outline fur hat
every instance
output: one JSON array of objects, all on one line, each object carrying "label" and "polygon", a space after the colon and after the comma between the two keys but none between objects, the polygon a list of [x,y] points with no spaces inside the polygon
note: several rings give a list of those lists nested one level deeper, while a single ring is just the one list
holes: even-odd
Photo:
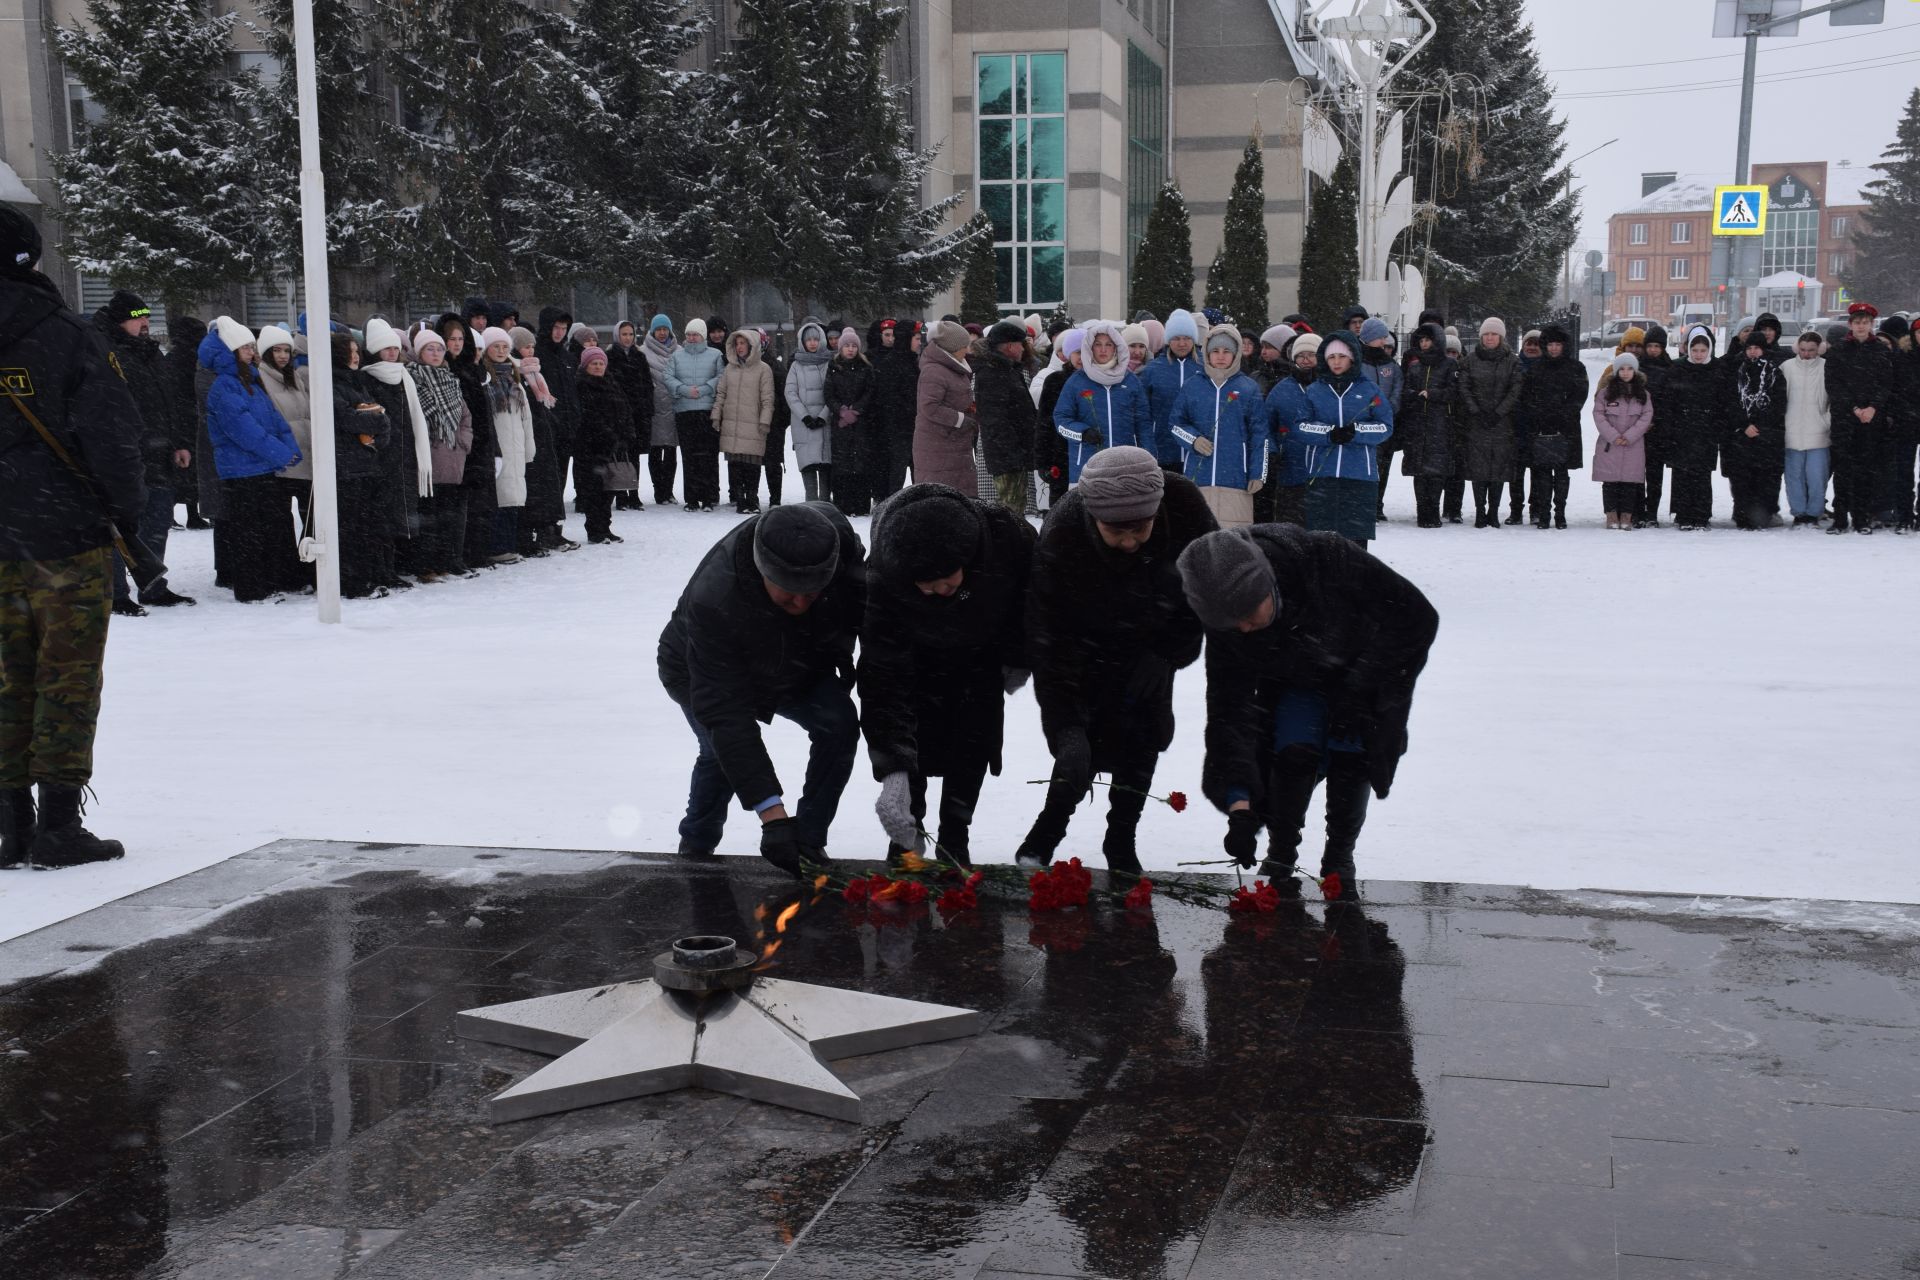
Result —
[{"label": "fur hat", "polygon": [[889,501],[877,514],[872,534],[874,559],[913,584],[945,578],[971,561],[979,547],[983,528],[975,504],[959,492],[940,484],[915,485]]},{"label": "fur hat", "polygon": [[284,345],[292,348],[294,344],[293,335],[284,327],[277,325],[269,325],[262,328],[257,335],[256,342],[257,349],[262,356],[275,346]]},{"label": "fur hat", "polygon": [[809,502],[779,506],[756,518],[753,542],[753,562],[764,578],[783,590],[797,594],[810,595],[824,591],[832,582],[838,566],[840,545],[839,529],[818,503]]},{"label": "fur hat", "polygon": [[481,333],[476,341],[477,353],[483,355],[495,343],[505,344],[512,351],[512,341],[508,332],[497,327],[489,327]]},{"label": "fur hat", "polygon": [[1164,493],[1165,473],[1152,453],[1134,446],[1116,446],[1099,450],[1083,467],[1077,490],[1089,515],[1098,521],[1120,525],[1136,523],[1158,513]]},{"label": "fur hat", "polygon": [[1224,631],[1232,629],[1276,593],[1275,576],[1265,554],[1247,528],[1209,532],[1191,543],[1177,558],[1184,592],[1190,606],[1205,628]]},{"label": "fur hat", "polygon": [[8,205],[0,204],[0,272],[19,273],[32,270],[43,253],[43,240],[39,228],[23,213]]},{"label": "fur hat", "polygon": [[256,344],[256,338],[252,331],[229,316],[222,315],[214,320],[213,329],[229,352],[236,352],[243,347]]},{"label": "fur hat", "polygon": [[1188,309],[1180,308],[1170,312],[1165,325],[1165,336],[1168,341],[1183,337],[1198,342],[1199,336],[1197,325],[1194,315]]},{"label": "fur hat", "polygon": [[696,338],[704,342],[708,335],[708,326],[705,320],[698,317],[692,317],[687,322],[683,331],[683,337],[690,340]]},{"label": "fur hat", "polygon": [[966,350],[972,337],[965,327],[955,322],[942,319],[933,325],[930,338],[934,345],[951,354],[957,355]]},{"label": "fur hat", "polygon": [[406,347],[401,335],[384,318],[374,317],[365,324],[362,347],[370,355],[375,355],[390,348],[399,348],[404,352]]},{"label": "fur hat", "polygon": [[997,323],[987,332],[986,341],[989,347],[996,347],[1009,342],[1025,342],[1031,340],[1032,334],[1028,328],[1016,320],[1008,319]]},{"label": "fur hat", "polygon": [[1504,320],[1496,316],[1489,316],[1482,320],[1478,331],[1481,336],[1491,333],[1497,334],[1503,342],[1508,335],[1508,329]]}]

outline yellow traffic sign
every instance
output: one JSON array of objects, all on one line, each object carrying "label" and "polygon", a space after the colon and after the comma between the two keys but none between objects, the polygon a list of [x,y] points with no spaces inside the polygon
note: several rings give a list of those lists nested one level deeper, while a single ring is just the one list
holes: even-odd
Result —
[{"label": "yellow traffic sign", "polygon": [[1764,234],[1767,210],[1767,187],[1759,185],[1728,185],[1715,188],[1712,234],[1727,236],[1759,236]]}]

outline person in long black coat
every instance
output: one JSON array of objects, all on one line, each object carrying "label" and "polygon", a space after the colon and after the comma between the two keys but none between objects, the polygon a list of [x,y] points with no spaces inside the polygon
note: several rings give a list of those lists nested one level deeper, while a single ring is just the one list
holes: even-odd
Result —
[{"label": "person in long black coat", "polygon": [[890,855],[923,848],[929,778],[943,778],[935,849],[943,859],[966,865],[970,858],[969,830],[985,776],[1000,771],[1005,696],[1023,685],[1028,675],[1024,618],[1034,539],[1030,524],[1001,505],[968,497],[942,484],[915,484],[889,499],[874,513],[859,675],[863,728],[876,779],[883,785],[876,810],[891,842]]},{"label": "person in long black coat", "polygon": [[1647,329],[1640,364],[1654,408],[1654,426],[1643,439],[1646,462],[1646,479],[1641,507],[1636,520],[1638,526],[1659,527],[1659,506],[1664,490],[1664,470],[1670,464],[1667,434],[1662,431],[1664,392],[1667,375],[1676,362],[1667,350],[1669,335],[1663,327],[1656,324]]},{"label": "person in long black coat", "polygon": [[874,408],[877,418],[878,433],[875,439],[876,468],[870,479],[873,500],[878,502],[898,492],[906,483],[912,457],[912,445],[915,426],[921,328],[919,322],[884,318],[876,324],[870,352],[877,374]]},{"label": "person in long black coat", "polygon": [[540,359],[543,376],[555,401],[552,424],[555,444],[555,462],[563,496],[565,491],[579,413],[577,351],[570,349],[568,337],[574,321],[569,311],[556,304],[541,308],[534,329],[534,354]]},{"label": "person in long black coat", "polygon": [[1024,326],[1009,320],[996,323],[986,336],[987,356],[974,365],[974,389],[985,465],[993,480],[997,500],[1022,517],[1026,512],[1033,469],[1033,453],[1036,425],[1036,406],[1029,390],[1032,372],[1025,358],[1027,337]]},{"label": "person in long black coat", "polygon": [[[197,349],[207,330],[206,323],[191,315],[181,315],[169,319],[169,345],[166,357],[170,375],[170,390],[174,400],[174,415],[186,440],[197,440],[203,416],[203,403],[196,392]],[[210,524],[200,515],[197,461],[196,456],[174,476],[175,498],[185,506],[185,528],[204,531]]]},{"label": "person in long black coat", "polygon": [[1399,409],[1395,419],[1395,434],[1401,440],[1402,473],[1414,478],[1418,528],[1436,528],[1442,525],[1441,504],[1447,480],[1458,471],[1453,428],[1453,408],[1458,393],[1459,365],[1447,354],[1444,330],[1436,322],[1423,325],[1414,334],[1413,351],[1405,372]]},{"label": "person in long black coat", "polygon": [[1541,331],[1543,355],[1527,372],[1522,386],[1519,412],[1526,423],[1532,475],[1531,512],[1536,529],[1547,529],[1550,515],[1556,528],[1566,529],[1566,505],[1570,487],[1570,472],[1583,466],[1581,420],[1587,404],[1587,375],[1566,329],[1550,324]]},{"label": "person in long black coat", "polygon": [[497,508],[495,481],[495,461],[500,455],[481,365],[473,336],[460,316],[448,313],[441,316],[436,326],[447,346],[446,361],[459,380],[462,397],[467,405],[473,428],[473,443],[464,465],[462,487],[467,493],[466,530],[464,540],[464,557],[469,577],[483,567],[491,567]]},{"label": "person in long black coat", "polygon": [[[828,832],[857,753],[860,717],[849,694],[866,601],[865,550],[846,518],[828,503],[786,504],[737,524],[700,560],[657,644],[657,665],[663,687],[685,714],[699,746],[678,848],[683,857],[712,855],[722,837],[730,795],[760,818],[760,854],[782,869],[798,874],[804,862],[825,863]],[[811,741],[804,791],[793,814],[758,727],[777,715],[801,725]]]},{"label": "person in long black coat", "polygon": [[1830,345],[1826,357],[1826,381],[1832,429],[1833,495],[1834,519],[1827,532],[1845,532],[1850,525],[1861,533],[1871,533],[1882,508],[1883,459],[1888,455],[1884,442],[1891,428],[1889,410],[1896,382],[1892,349],[1873,332],[1878,311],[1869,304],[1856,302],[1849,309],[1849,336],[1842,342]]},{"label": "person in long black coat", "polygon": [[[591,347],[583,358],[578,390],[581,413],[577,427],[574,478],[577,499],[586,521],[587,542],[594,544],[617,543],[624,541],[610,529],[615,494],[605,487],[598,468],[622,460],[637,465],[641,453],[633,410],[619,381],[611,373],[611,354]],[[647,404],[651,407],[651,387],[647,386]]]},{"label": "person in long black coat", "polygon": [[350,333],[330,334],[333,360],[332,387],[340,586],[344,598],[388,595],[392,540],[391,511],[381,500],[386,490],[382,450],[390,447],[396,422],[377,398],[378,385],[360,371],[361,350]]},{"label": "person in long black coat", "polygon": [[1192,541],[1218,529],[1217,520],[1193,482],[1163,469],[1149,451],[1123,446],[1102,451],[1089,462],[1079,486],[1056,501],[1040,530],[1028,602],[1029,645],[1043,730],[1056,762],[1043,807],[1015,855],[1021,865],[1044,866],[1051,860],[1096,772],[1111,774],[1104,856],[1113,871],[1138,871],[1135,832],[1161,755],[1171,744],[1175,729],[1172,698],[1175,674],[1199,658],[1203,632],[1182,591],[1176,558]]},{"label": "person in long black coat", "polygon": [[847,516],[868,515],[872,509],[868,468],[876,462],[881,443],[876,436],[873,409],[877,391],[877,372],[865,356],[858,331],[849,326],[841,330],[835,357],[828,363],[824,387],[832,450],[832,498],[835,505]]},{"label": "person in long black coat", "polygon": [[[158,342],[150,336],[146,303],[127,291],[117,291],[109,303],[94,314],[94,324],[115,361],[140,414],[141,450],[147,488],[147,502],[137,529],[122,532],[136,537],[163,562],[172,521],[176,478],[186,475],[191,467],[179,465],[180,457],[190,460],[195,441],[191,418],[180,418],[173,371]],[[173,592],[164,577],[146,585],[135,602],[122,557],[114,552],[114,612],[140,614],[145,606],[160,607],[195,604],[193,599]]]},{"label": "person in long black coat", "polygon": [[770,507],[782,505],[785,449],[791,419],[791,408],[784,393],[788,364],[776,356],[771,342],[764,337],[760,338],[762,358],[773,375],[775,392],[772,413],[764,451],[764,468]]},{"label": "person in long black coat", "polygon": [[1733,517],[1737,529],[1762,529],[1778,522],[1775,514],[1785,461],[1785,422],[1788,406],[1788,389],[1759,326],[1749,336],[1741,365],[1734,371],[1725,419],[1729,428],[1721,450],[1722,468],[1732,487]]},{"label": "person in long black coat", "polygon": [[[616,327],[616,342],[606,350],[608,365],[607,374],[621,390],[633,416],[633,434],[643,458],[651,445],[651,424],[654,408],[652,371],[638,342],[638,332],[632,322],[623,320]],[[615,503],[621,509],[644,510],[644,504],[639,491],[615,495]],[[576,492],[580,482],[576,476]]]},{"label": "person in long black coat", "polygon": [[1678,528],[1688,531],[1709,529],[1712,510],[1712,479],[1723,440],[1727,403],[1723,373],[1714,360],[1712,330],[1697,324],[1687,331],[1682,358],[1667,370],[1656,405],[1657,431],[1665,434],[1664,453],[1673,471],[1671,510]]},{"label": "person in long black coat", "polygon": [[1308,806],[1319,778],[1327,778],[1327,834],[1320,875],[1339,874],[1343,896],[1354,895],[1355,851],[1371,793],[1385,800],[1407,746],[1407,726],[1416,682],[1437,632],[1438,613],[1415,585],[1337,533],[1311,532],[1289,525],[1265,525],[1213,533],[1196,541],[1179,558],[1186,597],[1208,630],[1206,755],[1202,778],[1203,793],[1229,818],[1226,852],[1245,867],[1253,867],[1262,825],[1271,841],[1264,871],[1284,893],[1290,888]]}]

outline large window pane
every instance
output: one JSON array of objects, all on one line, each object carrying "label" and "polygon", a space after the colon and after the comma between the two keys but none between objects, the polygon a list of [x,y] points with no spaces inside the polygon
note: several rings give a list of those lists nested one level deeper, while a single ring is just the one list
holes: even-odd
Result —
[{"label": "large window pane", "polygon": [[1030,110],[1028,103],[1028,58],[1023,55],[1016,55],[1014,59],[1014,111],[1024,113]]},{"label": "large window pane", "polygon": [[1030,87],[1031,111],[1036,114],[1061,113],[1065,111],[1064,70],[1064,54],[1036,54],[1031,56]]},{"label": "large window pane", "polygon": [[1012,248],[998,248],[995,250],[997,283],[997,299],[1003,305],[1014,301],[1013,292],[1014,276],[1013,263],[1015,252]]},{"label": "large window pane", "polygon": [[1020,183],[1014,185],[1014,230],[1011,238],[1016,241],[1026,241],[1032,239],[1027,203],[1028,184]]},{"label": "large window pane", "polygon": [[1056,303],[1064,299],[1064,263],[1065,249],[1061,247],[1042,247],[1032,250],[1032,275],[1030,301],[1045,303]]},{"label": "large window pane", "polygon": [[1016,178],[1028,177],[1027,164],[1030,151],[1029,144],[1029,121],[1022,119],[1014,121],[1014,137],[1013,175]]},{"label": "large window pane", "polygon": [[1014,238],[1012,211],[1012,201],[1013,187],[1005,184],[984,185],[981,189],[981,207],[992,223],[994,241],[1005,242]]},{"label": "large window pane", "polygon": [[1031,209],[1027,239],[1036,242],[1064,240],[1065,187],[1063,183],[1033,183],[1031,187]]},{"label": "large window pane", "polygon": [[979,176],[982,180],[1009,179],[1013,176],[1011,149],[1011,121],[982,120],[979,127],[980,153]]},{"label": "large window pane", "polygon": [[1062,178],[1066,176],[1064,154],[1064,120],[1057,118],[1031,120],[1030,173],[1034,178]]},{"label": "large window pane", "polygon": [[1012,113],[1012,58],[1004,57],[982,57],[979,61],[978,82],[979,112],[984,115],[1006,115]]}]

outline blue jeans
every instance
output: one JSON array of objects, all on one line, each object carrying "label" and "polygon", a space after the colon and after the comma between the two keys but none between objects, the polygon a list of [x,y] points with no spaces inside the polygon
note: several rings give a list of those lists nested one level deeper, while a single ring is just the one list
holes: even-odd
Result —
[{"label": "blue jeans", "polygon": [[[147,502],[141,513],[137,530],[122,530],[123,535],[131,533],[158,558],[164,561],[175,501],[172,487],[149,483],[147,489]],[[127,601],[132,595],[123,557],[114,549],[112,556],[114,575],[114,596],[117,601]],[[155,597],[166,594],[170,587],[163,576],[141,595],[145,597]]]},{"label": "blue jeans", "polygon": [[1792,515],[1818,517],[1824,509],[1828,482],[1831,471],[1831,450],[1826,448],[1807,450],[1787,450],[1785,456],[1785,485],[1789,508]]},{"label": "blue jeans", "polygon": [[1288,690],[1278,697],[1275,712],[1274,750],[1281,751],[1294,746],[1315,748],[1325,752],[1360,753],[1366,750],[1365,742],[1345,725],[1334,725],[1330,704],[1324,695],[1306,690]]},{"label": "blue jeans", "polygon": [[[859,716],[846,687],[830,673],[801,694],[780,705],[774,714],[797,724],[808,733],[811,744],[802,797],[793,811],[802,845],[824,849],[838,803],[851,774],[859,742]],[[686,707],[682,708],[700,748],[692,771],[686,815],[678,830],[683,843],[705,853],[716,849],[721,839],[733,790],[714,751],[711,737]],[[768,798],[763,796],[744,802],[743,807]]]}]

